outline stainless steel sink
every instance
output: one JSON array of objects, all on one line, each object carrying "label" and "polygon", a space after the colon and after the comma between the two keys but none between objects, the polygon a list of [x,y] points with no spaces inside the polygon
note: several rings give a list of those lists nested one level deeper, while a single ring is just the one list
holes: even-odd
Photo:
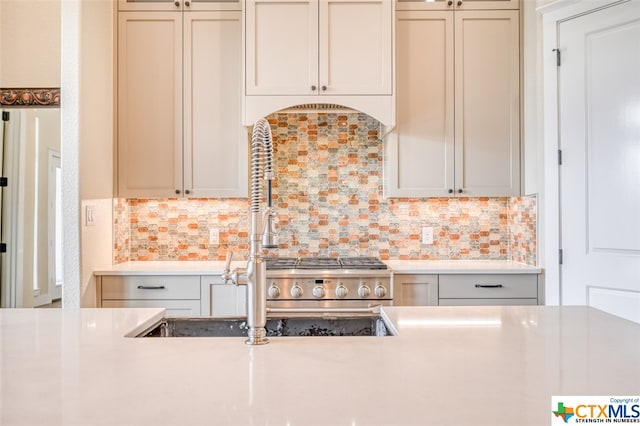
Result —
[{"label": "stainless steel sink", "polygon": [[[367,315],[365,316],[312,317],[304,317],[296,316],[284,318],[271,318],[267,320],[266,326],[267,336],[388,336],[392,334],[380,315]],[[246,337],[248,327],[246,323],[246,318],[219,318],[196,317],[192,318],[164,318],[136,337]]]}]

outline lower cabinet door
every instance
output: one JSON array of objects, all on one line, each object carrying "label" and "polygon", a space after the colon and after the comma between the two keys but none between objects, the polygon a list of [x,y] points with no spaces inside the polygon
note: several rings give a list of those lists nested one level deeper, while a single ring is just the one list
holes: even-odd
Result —
[{"label": "lower cabinet door", "polygon": [[200,300],[103,300],[101,305],[105,308],[165,308],[167,317],[185,317],[198,316],[201,314],[200,309]]},{"label": "lower cabinet door", "polygon": [[434,306],[438,304],[438,275],[430,275],[394,274],[393,279],[394,293],[394,300],[393,302],[395,306]]}]

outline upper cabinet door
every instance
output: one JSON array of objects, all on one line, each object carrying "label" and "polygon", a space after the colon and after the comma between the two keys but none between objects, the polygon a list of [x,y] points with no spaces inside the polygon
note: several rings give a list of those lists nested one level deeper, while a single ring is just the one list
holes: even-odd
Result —
[{"label": "upper cabinet door", "polygon": [[519,9],[520,0],[435,0],[431,1],[419,0],[396,0],[396,10],[482,10]]},{"label": "upper cabinet door", "polygon": [[187,11],[191,10],[198,11],[240,10],[242,8],[240,0],[118,0],[118,8],[122,11],[178,11],[182,10]]},{"label": "upper cabinet door", "polygon": [[189,197],[247,197],[248,134],[241,124],[242,44],[242,24],[240,12],[195,12],[185,14],[184,25],[184,189],[189,192]]},{"label": "upper cabinet door", "polygon": [[182,12],[123,12],[119,14],[118,41],[118,192],[120,197],[175,197],[182,187]]},{"label": "upper cabinet door", "polygon": [[388,195],[394,197],[435,197],[447,195],[449,190],[454,188],[454,41],[453,14],[446,12],[398,12],[396,18],[397,126],[387,137],[386,147],[388,174]]},{"label": "upper cabinet door", "polygon": [[392,91],[392,2],[388,0],[322,0],[319,5],[320,30],[319,61],[320,95],[334,95],[338,94],[355,95],[390,95]]},{"label": "upper cabinet door", "polygon": [[246,95],[297,95],[318,93],[318,0],[246,0]]},{"label": "upper cabinet door", "polygon": [[455,123],[456,192],[468,196],[501,196],[518,195],[520,190],[519,65],[519,30],[518,11],[464,11],[455,13],[456,24],[455,29]]}]

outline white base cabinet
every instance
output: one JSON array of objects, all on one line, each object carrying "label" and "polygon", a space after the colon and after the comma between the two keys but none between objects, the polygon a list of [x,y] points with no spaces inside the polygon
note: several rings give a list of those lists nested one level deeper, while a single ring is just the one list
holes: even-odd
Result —
[{"label": "white base cabinet", "polygon": [[399,275],[394,274],[393,282],[394,288],[394,305],[403,306],[434,306],[438,304],[438,275]]},{"label": "white base cabinet", "polygon": [[201,289],[199,276],[150,276],[132,275],[130,276],[102,276],[97,278],[97,286],[98,306],[108,308],[128,307],[149,308],[165,308],[168,316],[201,316]]},{"label": "white base cabinet", "polygon": [[220,276],[201,276],[202,288],[208,289],[208,293],[210,310],[208,315],[213,317],[236,316],[242,316],[246,315],[246,286],[236,286],[230,283],[224,283]]},{"label": "white base cabinet", "polygon": [[462,306],[517,305],[534,305],[543,304],[543,282],[542,275],[535,274],[394,274],[394,306]]}]

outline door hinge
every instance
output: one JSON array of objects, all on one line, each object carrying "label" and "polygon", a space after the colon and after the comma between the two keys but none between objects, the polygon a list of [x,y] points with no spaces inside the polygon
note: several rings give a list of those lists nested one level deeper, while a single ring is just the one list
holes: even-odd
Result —
[{"label": "door hinge", "polygon": [[2,121],[9,121],[10,117],[10,113],[7,111],[3,111],[2,114]]},{"label": "door hinge", "polygon": [[562,165],[562,150],[558,150],[558,164],[561,165]]},{"label": "door hinge", "polygon": [[559,249],[559,264],[562,265],[563,263],[563,249]]},{"label": "door hinge", "polygon": [[553,49],[553,50],[556,54],[556,64],[558,67],[561,66],[561,53],[560,49]]},{"label": "door hinge", "polygon": [[7,245],[4,243],[0,243],[0,253],[6,253],[7,249]]}]

